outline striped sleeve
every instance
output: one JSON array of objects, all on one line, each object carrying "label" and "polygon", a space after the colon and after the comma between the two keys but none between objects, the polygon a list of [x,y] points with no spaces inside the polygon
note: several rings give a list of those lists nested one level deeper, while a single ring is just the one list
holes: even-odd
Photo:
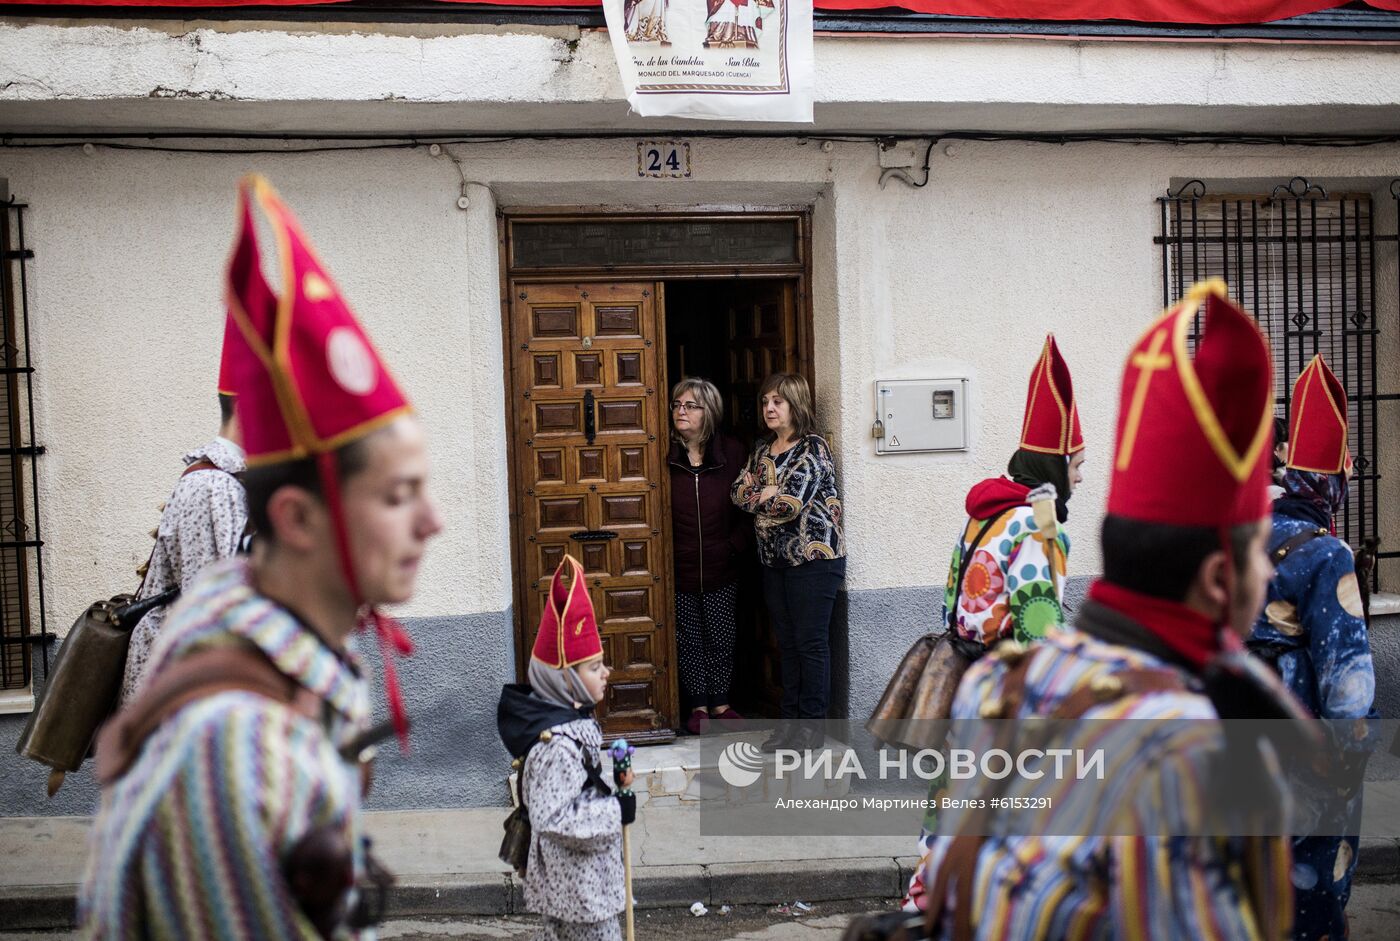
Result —
[{"label": "striped sleeve", "polygon": [[[1211,801],[1206,770],[1208,751],[1177,751],[1161,755],[1151,775],[1143,775],[1131,813],[1136,818],[1128,831],[1145,835],[1110,838],[1112,860],[1117,872],[1111,883],[1110,903],[1117,936],[1128,940],[1193,938],[1205,941],[1269,938],[1260,922],[1277,924],[1276,912],[1259,912],[1236,843],[1238,838],[1178,835],[1200,832]],[[1277,896],[1278,866],[1259,879],[1271,899]],[[1288,853],[1283,840],[1271,840],[1276,852]],[[1281,873],[1286,891],[1286,865]]]},{"label": "striped sleeve", "polygon": [[256,938],[316,940],[320,937],[291,895],[281,865],[296,842],[311,829],[330,824],[347,827],[353,794],[337,758],[317,726],[281,706],[241,692],[215,697],[202,707],[219,712],[207,717],[161,799],[154,826],[147,831],[138,868],[147,931],[151,937],[225,939]]}]

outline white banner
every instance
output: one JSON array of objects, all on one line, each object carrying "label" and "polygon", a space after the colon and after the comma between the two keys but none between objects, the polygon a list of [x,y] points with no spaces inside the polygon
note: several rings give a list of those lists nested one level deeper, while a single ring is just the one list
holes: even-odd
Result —
[{"label": "white banner", "polygon": [[642,116],[678,116],[723,120],[807,122],[813,121],[813,0],[602,0],[609,32],[631,109]]}]

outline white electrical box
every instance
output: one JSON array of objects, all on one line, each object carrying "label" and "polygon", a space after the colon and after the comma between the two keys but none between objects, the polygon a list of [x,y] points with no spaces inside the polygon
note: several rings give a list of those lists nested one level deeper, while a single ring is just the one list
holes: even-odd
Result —
[{"label": "white electrical box", "polygon": [[880,380],[876,382],[876,421],[873,428],[877,454],[909,453],[965,450],[967,446],[967,378],[931,380]]}]

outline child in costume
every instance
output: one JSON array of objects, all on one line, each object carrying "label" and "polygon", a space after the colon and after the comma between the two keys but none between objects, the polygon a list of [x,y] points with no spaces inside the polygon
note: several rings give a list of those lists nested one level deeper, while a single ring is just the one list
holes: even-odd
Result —
[{"label": "child in costume", "polygon": [[[631,790],[632,772],[619,766],[615,774],[616,794],[603,779],[601,759],[602,731],[592,712],[605,691],[609,672],[580,563],[567,555],[554,574],[528,669],[529,683],[505,685],[498,708],[498,727],[503,741],[520,768],[520,795],[528,814],[531,832],[524,882],[525,907],[543,917],[536,941],[614,941],[621,938],[618,916],[625,908],[622,829],[636,818],[636,799]],[[564,583],[566,573],[573,575],[569,586]]]}]

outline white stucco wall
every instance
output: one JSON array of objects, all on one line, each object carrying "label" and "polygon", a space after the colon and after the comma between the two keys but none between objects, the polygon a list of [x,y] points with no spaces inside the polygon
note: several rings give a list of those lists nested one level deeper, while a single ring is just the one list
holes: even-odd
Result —
[{"label": "white stucco wall", "polygon": [[[628,129],[662,126],[717,127],[717,123],[645,120],[628,115],[608,38],[602,30],[403,24],[90,21],[62,22],[0,19],[0,122],[13,128],[162,129],[425,133],[475,130]],[[1386,45],[1097,41],[994,38],[820,36],[816,43],[816,127],[829,130],[899,131],[920,128],[1035,131],[1176,129],[1186,131],[1323,133],[1395,132],[1400,91],[1397,47]]]},{"label": "white stucco wall", "polygon": [[128,588],[151,543],[146,535],[178,471],[181,450],[205,441],[218,428],[213,389],[222,317],[220,271],[232,236],[233,183],[249,168],[264,169],[283,185],[378,343],[408,388],[432,436],[449,527],[425,572],[422,595],[409,614],[497,610],[507,605],[500,587],[509,568],[497,540],[483,540],[477,523],[496,518],[504,525],[504,471],[493,459],[504,447],[500,374],[471,365],[500,359],[500,330],[491,265],[470,271],[468,261],[494,252],[495,218],[488,202],[466,214],[455,207],[458,181],[453,167],[395,156],[331,160],[175,157],[104,152],[96,158],[50,154],[0,155],[0,172],[30,204],[26,232],[37,255],[29,268],[39,438],[49,449],[39,464],[50,608],[61,630],[83,603],[103,593]]},{"label": "white stucco wall", "polygon": [[[639,182],[631,141],[487,144],[456,147],[472,184],[470,210],[456,208],[460,181],[454,166],[419,149],[304,155],[224,156],[0,149],[0,176],[29,205],[30,295],[39,436],[49,450],[39,464],[50,610],[59,630],[91,597],[130,586],[183,449],[212,434],[222,266],[231,235],[234,182],[247,169],[267,172],[292,206],[417,404],[430,433],[437,493],[449,526],[424,563],[421,593],[404,614],[446,615],[505,610],[511,603],[503,376],[496,208],[523,205],[811,205],[814,213],[816,371],[822,426],[834,430],[846,498],[851,590],[941,584],[966,487],[1001,468],[1017,440],[1027,374],[1048,328],[1054,330],[1074,372],[1089,453],[1085,485],[1072,504],[1073,571],[1097,570],[1096,545],[1122,356],[1161,303],[1155,199],[1173,179],[1287,178],[1298,175],[1379,190],[1397,166],[1395,147],[1350,150],[1093,145],[962,144],[936,152],[928,188],[880,187],[873,144],[838,144],[829,152],[796,140],[698,141],[693,181]],[[966,375],[972,380],[971,449],[963,455],[875,457],[870,437],[874,379]],[[1387,248],[1381,255],[1383,366],[1396,348],[1396,315]],[[1399,478],[1396,441],[1390,440],[1381,470]],[[1381,392],[1400,391],[1394,368],[1381,368]],[[1383,427],[1396,428],[1396,403],[1381,404]],[[1392,500],[1382,530],[1400,532]]]}]

